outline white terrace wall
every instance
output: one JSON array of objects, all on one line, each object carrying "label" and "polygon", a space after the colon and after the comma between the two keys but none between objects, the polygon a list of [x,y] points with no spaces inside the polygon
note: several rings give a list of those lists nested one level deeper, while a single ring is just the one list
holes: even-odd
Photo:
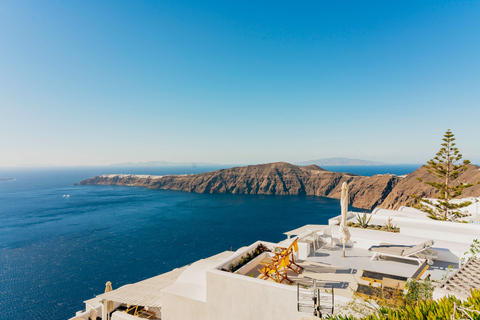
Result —
[{"label": "white terrace wall", "polygon": [[[424,230],[417,229],[413,234],[416,235],[408,235],[404,234],[401,227],[401,232],[397,233],[357,228],[349,228],[351,235],[351,240],[354,247],[368,250],[368,249],[381,243],[390,243],[404,245],[415,245],[423,242],[427,240],[433,239],[435,243],[434,244],[433,249],[437,251],[437,260],[443,261],[455,264],[460,262],[458,261],[469,248],[471,242],[460,242],[454,241],[460,237],[451,238],[445,238],[446,240],[441,240],[428,236]],[[331,226],[333,237],[337,238],[336,242],[338,242],[339,226]],[[407,232],[407,228],[403,228]]]},{"label": "white terrace wall", "polygon": [[[162,290],[162,320],[196,319],[201,320],[228,320],[253,319],[258,320],[283,319],[294,320],[299,319],[305,314],[297,312],[297,298],[296,287],[250,277],[244,275],[218,270],[222,268],[227,269],[230,264],[237,261],[243,254],[254,250],[260,242],[272,249],[275,244],[267,242],[258,241],[253,244],[241,249],[224,261],[206,271],[205,287],[192,285],[191,283],[183,283],[179,281]],[[251,264],[256,264],[254,260]]]},{"label": "white terrace wall", "polygon": [[193,319],[198,320],[208,320],[206,309],[206,303],[198,300],[192,299],[181,294],[177,294],[172,292],[168,292],[164,289],[162,292],[162,301],[161,320],[189,320]]},{"label": "white terrace wall", "polygon": [[291,320],[300,319],[304,314],[297,312],[297,304],[296,287],[248,277],[234,274],[217,270],[209,270],[207,273],[207,318],[214,320],[252,320],[250,319],[263,320],[280,319]]},{"label": "white terrace wall", "polygon": [[[371,214],[367,214],[367,219],[371,217],[369,224],[374,225],[385,225],[390,217],[392,219],[391,223],[400,228],[400,234],[407,236],[418,237],[436,240],[444,240],[461,243],[470,244],[476,239],[480,239],[480,224],[451,222],[447,221],[437,221],[426,217],[424,213],[419,214],[405,211],[400,211],[381,209],[377,208]],[[329,220],[330,226],[338,225],[340,220],[340,215]],[[349,212],[348,222],[358,223],[356,215]]]},{"label": "white terrace wall", "polygon": [[[408,236],[420,237],[437,240],[446,240],[470,244],[474,241],[472,240],[480,238],[480,225],[478,224],[443,221],[438,221],[430,219],[418,219],[400,216],[392,216],[372,214],[370,224],[385,225],[390,217],[392,218],[392,223],[400,228],[400,234]],[[356,218],[348,221],[356,222]]]}]

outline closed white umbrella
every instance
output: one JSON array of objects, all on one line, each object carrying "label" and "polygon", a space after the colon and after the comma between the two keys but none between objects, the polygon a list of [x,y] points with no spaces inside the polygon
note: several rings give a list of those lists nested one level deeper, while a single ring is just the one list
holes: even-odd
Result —
[{"label": "closed white umbrella", "polygon": [[343,245],[343,257],[345,257],[345,247],[346,243],[350,240],[351,235],[348,229],[347,223],[348,207],[348,190],[347,183],[343,181],[341,192],[341,202],[340,200],[341,208],[341,220],[339,233],[340,239]]}]

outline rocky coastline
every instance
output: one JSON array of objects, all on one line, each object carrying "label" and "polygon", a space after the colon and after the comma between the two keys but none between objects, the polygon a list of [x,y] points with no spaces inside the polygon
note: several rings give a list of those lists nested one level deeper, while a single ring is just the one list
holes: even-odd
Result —
[{"label": "rocky coastline", "polygon": [[[409,195],[415,194],[421,197],[434,197],[436,190],[431,187],[420,182],[417,178],[421,177],[426,181],[435,180],[423,166],[406,176],[399,176],[388,174],[369,177],[346,173],[330,172],[316,165],[298,166],[282,162],[272,163],[238,167],[191,175],[170,175],[162,176],[114,174],[98,176],[81,181],[78,185],[113,185],[136,186],[154,189],[165,189],[201,193],[259,194],[270,195],[303,195],[320,196],[339,199],[342,183],[347,181],[349,188],[350,204],[355,207],[371,210],[376,207],[381,207],[387,209],[396,209],[402,205],[406,205],[414,201]],[[480,180],[480,167],[470,164],[468,169],[459,176],[458,181],[464,183],[471,183],[475,185],[465,190],[461,197],[480,196],[480,185],[475,183]]]}]

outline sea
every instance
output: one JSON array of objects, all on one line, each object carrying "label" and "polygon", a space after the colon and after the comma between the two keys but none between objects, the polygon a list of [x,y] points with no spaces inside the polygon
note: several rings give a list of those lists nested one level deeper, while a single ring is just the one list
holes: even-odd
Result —
[{"label": "sea", "polygon": [[[0,168],[0,180],[0,192],[0,319],[68,319],[75,316],[76,311],[84,309],[84,301],[104,292],[106,282],[111,281],[114,289],[126,284],[143,280],[227,250],[234,250],[259,240],[277,242],[285,238],[285,232],[307,224],[325,224],[331,217],[340,214],[339,200],[310,196],[288,196],[201,194],[167,190],[153,190],[139,187],[117,186],[79,186],[74,184],[97,175],[114,173],[163,175],[170,174],[191,174],[215,170],[222,167],[107,167]],[[393,166],[329,166],[326,170],[367,175],[390,173],[400,175],[407,174],[417,169],[420,165],[397,165]],[[366,210],[350,208],[361,213]]]}]

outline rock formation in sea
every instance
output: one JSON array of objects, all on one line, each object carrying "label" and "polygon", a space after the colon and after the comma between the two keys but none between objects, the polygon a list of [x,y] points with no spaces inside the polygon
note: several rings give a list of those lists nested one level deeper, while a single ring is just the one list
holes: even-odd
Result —
[{"label": "rock formation in sea", "polygon": [[[345,173],[330,172],[316,165],[298,166],[282,162],[273,163],[238,167],[191,175],[170,175],[162,176],[140,175],[104,175],[81,181],[79,185],[120,185],[139,186],[154,189],[164,189],[203,193],[259,194],[272,195],[304,195],[321,196],[340,199],[341,185],[344,181],[348,183],[349,189],[350,204],[356,208],[372,209],[378,206],[389,209],[397,209],[399,206],[414,202],[410,194],[416,194],[422,197],[428,197],[435,196],[435,189],[418,181],[416,177],[423,177],[426,182],[435,179],[422,167],[403,177],[389,174],[368,177]],[[457,181],[465,183],[475,183],[480,180],[480,167],[470,164],[468,170],[459,176]],[[480,184],[476,185],[465,190],[462,196],[480,196]]]}]

